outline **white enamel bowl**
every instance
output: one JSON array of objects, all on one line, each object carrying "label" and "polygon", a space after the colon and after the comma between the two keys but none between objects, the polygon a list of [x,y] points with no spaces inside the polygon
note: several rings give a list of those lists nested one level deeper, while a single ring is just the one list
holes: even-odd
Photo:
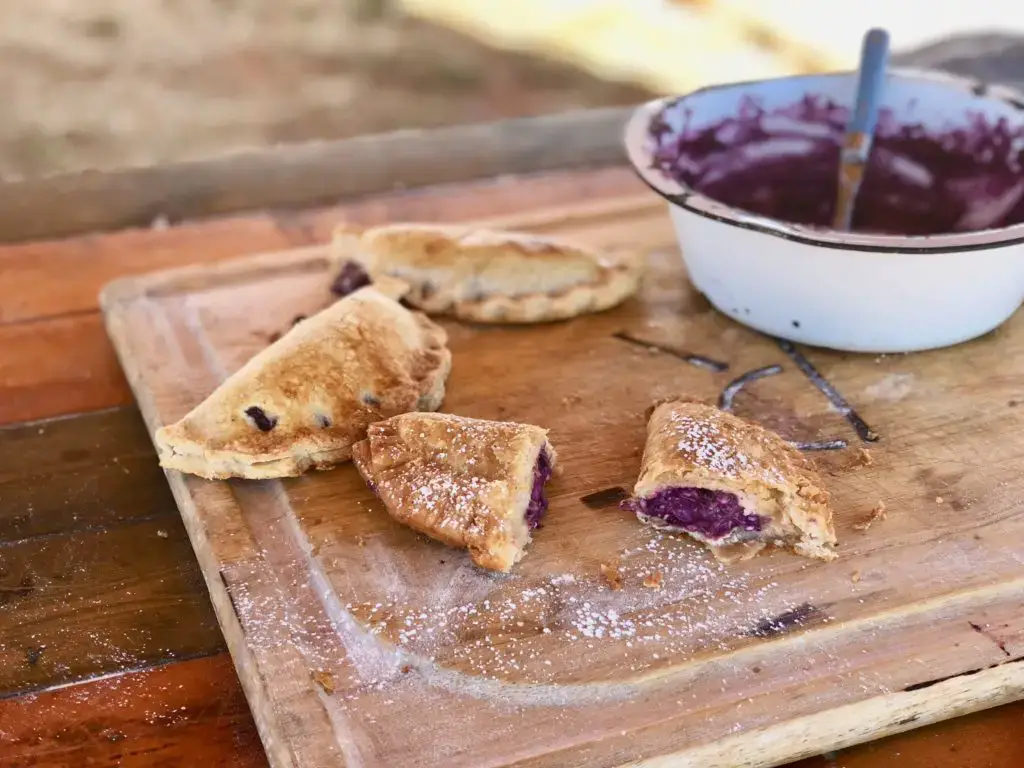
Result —
[{"label": "white enamel bowl", "polygon": [[[1024,293],[1024,225],[962,233],[911,237],[842,232],[796,225],[747,213],[714,200],[672,180],[652,166],[649,124],[669,104],[679,103],[689,114],[689,128],[699,129],[736,114],[743,100],[751,97],[766,109],[791,105],[806,94],[823,95],[846,107],[853,101],[855,74],[835,74],[784,78],[706,88],[683,97],[653,101],[637,109],[626,126],[625,143],[630,162],[643,180],[668,201],[681,252],[692,282],[718,310],[744,324],[771,335],[802,343],[848,351],[880,353],[915,351],[946,346],[972,339],[1001,325],[1020,307]],[[899,122],[916,122],[936,131],[963,123],[968,112],[981,113],[991,122],[1004,118],[1011,128],[1024,128],[1024,97],[1013,90],[943,74],[898,70],[889,74],[883,104]]]}]

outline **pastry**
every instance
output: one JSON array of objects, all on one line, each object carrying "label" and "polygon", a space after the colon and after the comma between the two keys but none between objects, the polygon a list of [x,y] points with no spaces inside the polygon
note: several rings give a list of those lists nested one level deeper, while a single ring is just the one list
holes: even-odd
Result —
[{"label": "pastry", "polygon": [[448,545],[468,550],[472,561],[483,568],[506,572],[519,560],[548,505],[543,486],[554,471],[556,457],[543,429],[532,425],[481,420],[436,413],[406,413],[369,426],[367,438],[353,446],[353,462],[394,519]]},{"label": "pastry", "polygon": [[768,544],[788,547],[798,554],[827,560],[835,558],[835,539],[829,495],[801,453],[776,434],[756,424],[707,405],[673,399],[656,405],[649,415],[647,442],[633,499],[627,503],[642,521],[663,530],[684,532],[706,544],[719,559],[727,562],[752,557]]},{"label": "pastry", "polygon": [[296,476],[311,468],[325,469],[350,458],[352,444],[363,438],[369,423],[411,410],[435,410],[441,404],[451,359],[445,331],[422,314],[411,312],[372,288],[363,288],[299,323],[223,382],[210,396],[177,423],[159,429],[154,437],[162,466],[211,479],[234,477],[260,479]]},{"label": "pastry", "polygon": [[359,231],[346,226],[335,229],[332,253],[340,274],[335,287],[364,284],[391,276],[408,284],[405,302],[430,314],[447,315],[475,322],[528,323],[560,320],[613,307],[636,292],[642,270],[642,259],[636,254],[597,253],[583,247],[540,236],[455,226],[400,224]]}]

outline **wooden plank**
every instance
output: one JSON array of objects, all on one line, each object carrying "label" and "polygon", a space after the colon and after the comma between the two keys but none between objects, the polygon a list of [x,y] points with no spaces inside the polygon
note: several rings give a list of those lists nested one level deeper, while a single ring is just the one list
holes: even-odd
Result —
[{"label": "wooden plank", "polygon": [[[550,427],[566,473],[554,486],[551,517],[511,579],[495,580],[470,567],[464,556],[423,540],[388,520],[351,466],[283,483],[209,483],[171,473],[170,479],[273,766],[328,766],[344,763],[424,765],[610,766],[619,764],[765,766],[882,736],[1015,699],[1024,691],[1024,583],[1019,574],[1023,530],[1015,511],[1022,489],[1021,411],[1011,405],[1024,362],[1024,318],[955,350],[878,358],[814,351],[806,355],[881,436],[869,467],[859,458],[859,434],[776,344],[714,313],[684,280],[665,211],[628,200],[558,209],[528,227],[605,245],[630,243],[651,253],[651,270],[640,299],[608,313],[558,325],[492,329],[447,322],[455,361],[444,409],[468,415],[529,421]],[[721,568],[692,542],[656,535],[616,508],[594,509],[580,499],[634,482],[644,431],[643,410],[652,399],[677,392],[713,399],[738,373],[773,363],[785,369],[737,398],[737,410],[800,440],[843,438],[850,448],[817,456],[835,497],[842,556],[835,564],[813,564],[781,553]],[[108,325],[150,428],[174,420],[264,344],[266,335],[318,301],[330,277],[316,251],[196,269],[121,284],[107,295]],[[622,335],[730,363],[720,374],[625,339]],[[618,562],[626,588],[611,593],[600,576],[600,563]],[[881,499],[891,518],[863,533],[855,527]],[[642,588],[643,575],[658,570],[664,579],[661,591]],[[333,694],[314,683],[317,671],[329,671]],[[244,307],[267,307],[257,322]],[[444,712],[444,718],[417,718],[422,711]]]},{"label": "wooden plank", "polygon": [[116,410],[61,421],[34,424],[0,431],[0,626],[0,697],[181,658],[218,653],[224,646],[176,507],[157,466],[146,432],[135,410]]},{"label": "wooden plank", "polygon": [[789,768],[1017,768],[1020,764],[1021,743],[1020,724],[1024,714],[1024,705],[1020,702],[979,712],[845,750],[834,756],[812,758],[789,766]]},{"label": "wooden plank", "polygon": [[[647,188],[632,170],[622,165],[605,168],[567,172],[557,171],[524,176],[504,175],[496,178],[461,184],[442,185],[381,195],[301,214],[314,241],[327,241],[339,221],[370,225],[397,220],[426,221],[465,221],[518,215],[527,210],[541,211],[548,207],[561,205],[570,200],[587,200],[596,201],[647,192]],[[279,221],[286,214],[278,214]]]},{"label": "wooden plank", "polygon": [[0,415],[0,425],[129,404],[132,397],[114,353],[103,332],[102,320],[95,311],[86,314],[57,317],[41,321],[0,325]]},{"label": "wooden plank", "polygon": [[99,290],[108,282],[119,277],[329,241],[332,229],[342,221],[370,224],[396,219],[426,220],[463,220],[506,214],[547,205],[578,196],[593,200],[645,190],[631,170],[620,167],[587,173],[553,173],[525,178],[483,181],[464,185],[388,193],[349,204],[293,213],[282,212],[187,223],[162,229],[131,230],[103,235],[87,235],[66,240],[0,246],[0,325],[96,309]]},{"label": "wooden plank", "polygon": [[104,172],[90,172],[0,183],[0,242],[14,242],[149,225],[162,216],[172,221],[268,208],[295,208],[334,204],[343,199],[403,189],[508,175],[619,164],[622,160],[621,134],[629,109],[603,109],[426,131],[410,130],[381,135],[256,149],[206,160]]},{"label": "wooden plank", "polygon": [[[261,768],[268,765],[230,658],[226,653],[51,691],[0,701],[0,768],[23,768],[29,765],[45,765],[51,768],[87,766],[133,768],[179,765]],[[1024,713],[1024,704],[1018,703],[977,713],[843,751],[832,757],[818,757],[792,764],[792,768],[1018,768],[1020,751],[1019,726]]]},{"label": "wooden plank", "polygon": [[8,624],[0,648],[0,697],[100,675],[142,668],[177,658],[188,658],[220,652],[224,646],[181,524],[169,516],[127,524],[111,529],[32,539],[0,546],[0,607]]},{"label": "wooden plank", "polygon": [[21,768],[44,765],[50,768],[79,768],[83,766],[133,768],[154,768],[158,766],[205,766],[223,768],[261,768],[268,765],[228,654],[218,655],[12,699],[0,700],[0,768]]},{"label": "wooden plank", "polygon": [[285,231],[272,216],[253,215],[248,217],[207,221],[198,224],[155,230],[132,230],[108,236],[88,235],[63,241],[39,242],[0,247],[0,269],[4,278],[0,287],[0,324],[95,310],[97,293],[103,284],[121,276],[244,255],[258,251],[280,249],[307,244],[305,233],[295,228]]},{"label": "wooden plank", "polygon": [[0,247],[0,268],[6,277],[0,284],[0,311],[7,322],[0,321],[0,424],[51,417],[131,404],[132,397],[97,314],[93,313],[101,285],[115,276],[144,273],[161,266],[219,261],[243,254],[327,240],[333,227],[341,220],[370,224],[395,218],[448,221],[483,215],[508,215],[576,196],[597,200],[640,189],[640,182],[627,170],[620,168],[577,174],[559,173],[512,181],[490,181],[459,187],[421,190],[366,199],[357,204],[292,215],[277,214],[271,219],[261,216],[189,224],[167,230],[134,231],[30,245]]},{"label": "wooden plank", "polygon": [[154,462],[154,451],[147,430],[135,407],[83,414],[78,416],[0,429],[0,542],[5,543],[72,533],[110,529],[123,524],[155,519],[176,520],[177,509],[167,488],[164,473]]}]

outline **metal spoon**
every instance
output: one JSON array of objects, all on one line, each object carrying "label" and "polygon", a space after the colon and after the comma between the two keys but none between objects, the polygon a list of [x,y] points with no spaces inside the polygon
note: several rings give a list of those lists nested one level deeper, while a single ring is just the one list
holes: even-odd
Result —
[{"label": "metal spoon", "polygon": [[833,223],[834,229],[846,231],[850,229],[857,194],[859,190],[870,153],[885,82],[885,76],[889,55],[889,34],[883,29],[872,29],[864,36],[859,67],[856,100],[853,112],[847,125],[841,150],[837,195]]}]

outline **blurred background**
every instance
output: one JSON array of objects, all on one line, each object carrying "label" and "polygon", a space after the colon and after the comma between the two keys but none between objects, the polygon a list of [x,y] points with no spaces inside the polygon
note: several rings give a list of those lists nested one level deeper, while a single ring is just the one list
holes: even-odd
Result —
[{"label": "blurred background", "polygon": [[1024,14],[1011,14],[1005,0],[906,2],[876,0],[838,5],[811,0],[0,0],[0,178],[15,179],[57,172],[198,158],[250,147],[416,127],[426,127],[638,102],[657,94],[682,92],[707,83],[854,67],[864,29],[878,25],[890,29],[896,50],[922,49],[954,71],[972,52],[943,40],[956,33],[977,32],[988,47],[1004,46],[1006,66],[1024,75],[1024,56],[1008,34],[1024,26]]}]

